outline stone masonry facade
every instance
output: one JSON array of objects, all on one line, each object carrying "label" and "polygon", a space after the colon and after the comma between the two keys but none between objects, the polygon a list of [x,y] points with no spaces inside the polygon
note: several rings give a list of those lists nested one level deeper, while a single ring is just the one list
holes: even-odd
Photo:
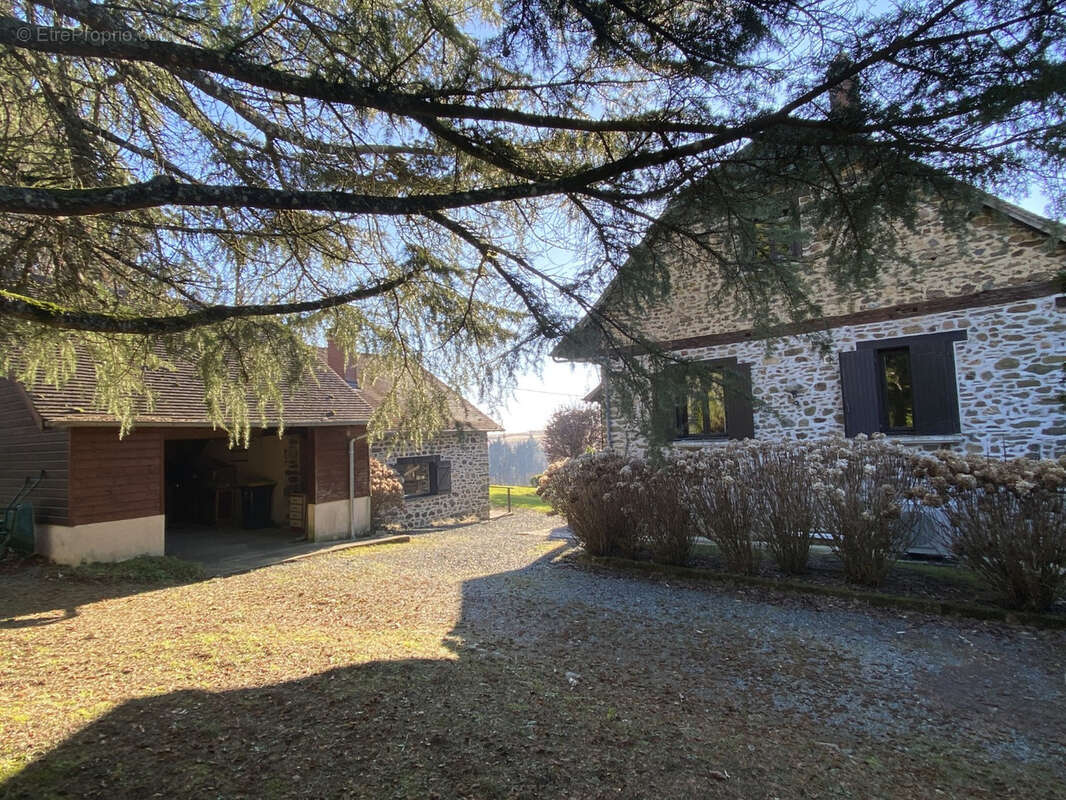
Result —
[{"label": "stone masonry facade", "polygon": [[[900,247],[914,264],[884,264],[876,282],[862,291],[840,292],[821,269],[826,245],[815,234],[803,245],[808,295],[819,300],[823,317],[828,317],[966,295],[999,288],[1053,280],[1066,266],[1066,246],[1060,241],[1054,249],[1048,248],[1049,235],[989,209],[974,217],[961,229],[949,231],[931,207],[922,207],[914,230],[900,230]],[[727,296],[721,296],[718,269],[713,265],[706,266],[673,242],[666,241],[658,245],[672,253],[669,297],[638,312],[633,320],[649,339],[665,341],[751,328],[751,322]],[[718,249],[725,246],[712,236],[712,245]]]},{"label": "stone masonry facade", "polygon": [[418,456],[439,456],[440,460],[451,463],[451,490],[428,496],[406,499],[403,510],[398,520],[404,527],[419,527],[443,519],[469,517],[488,519],[490,506],[489,496],[488,440],[486,431],[442,431],[418,448],[407,445],[396,446],[388,437],[373,444],[371,450],[372,457],[395,468],[398,458]]},{"label": "stone masonry facade", "polygon": [[[679,350],[680,355],[699,360],[714,360],[732,357],[751,365],[756,439],[805,439],[844,434],[841,380],[838,359],[839,351],[854,350],[857,342],[952,331],[966,331],[967,338],[954,344],[961,433],[936,437],[898,436],[901,441],[924,446],[943,446],[1002,457],[1055,457],[1066,454],[1066,371],[1066,306],[1061,297],[1049,296],[1026,301],[833,329],[831,345],[824,350],[803,335],[768,341],[747,341],[713,347]],[[610,419],[612,447],[623,454],[643,455],[647,443],[631,421],[614,418]],[[686,443],[682,446],[708,446],[714,443]]]},{"label": "stone masonry facade", "polygon": [[[809,286],[820,301],[825,320],[820,345],[804,331],[784,330],[774,339],[757,339],[748,320],[717,292],[715,269],[676,252],[672,257],[670,295],[639,314],[639,326],[648,337],[689,358],[709,361],[732,358],[750,365],[756,438],[806,438],[845,433],[839,353],[856,349],[856,343],[965,330],[966,338],[953,344],[961,433],[937,437],[899,436],[899,440],[927,447],[944,446],[1003,457],[1028,456],[1051,457],[1066,454],[1066,300],[1062,295],[1066,261],[1066,246],[1059,240],[1052,248],[1042,220],[1017,210],[988,207],[960,229],[948,231],[932,208],[922,208],[916,230],[903,233],[903,247],[917,266],[884,265],[877,284],[862,292],[839,293],[821,274],[822,246],[816,235],[803,246]],[[642,454],[647,445],[633,420],[609,418],[612,446],[621,453]],[[1020,296],[999,302],[976,299],[986,293],[1016,292]],[[714,446],[687,442],[678,446]]]}]

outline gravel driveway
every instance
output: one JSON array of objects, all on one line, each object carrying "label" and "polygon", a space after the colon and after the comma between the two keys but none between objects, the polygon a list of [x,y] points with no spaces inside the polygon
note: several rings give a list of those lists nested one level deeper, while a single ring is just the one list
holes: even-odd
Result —
[{"label": "gravel driveway", "polygon": [[[486,523],[416,535],[409,544],[345,551],[198,584],[95,602],[58,595],[55,604],[78,608],[75,615],[47,627],[14,630],[19,667],[0,688],[24,699],[34,715],[35,672],[61,662],[89,703],[96,691],[91,663],[124,664],[126,699],[13,778],[8,787],[13,796],[46,796],[52,791],[89,796],[162,796],[571,797],[1062,797],[1066,771],[1066,634],[879,610],[832,599],[684,585],[587,569],[572,562],[573,546],[552,516],[521,512]],[[142,642],[126,646],[126,633],[147,623],[166,644],[169,663]],[[99,641],[100,619],[122,612],[105,642]]]},{"label": "gravel driveway", "polygon": [[[919,732],[960,742],[991,756],[1046,761],[1066,776],[1066,633],[874,609],[847,601],[745,590],[685,586],[572,566],[566,559],[534,561],[510,575],[511,591],[499,593],[496,580],[470,582],[464,594],[462,629],[468,637],[513,637],[537,651],[557,650],[563,663],[583,661],[634,667],[654,652],[658,678],[688,697],[706,699],[728,696],[740,706],[757,713],[799,714],[842,731],[881,737]],[[523,516],[448,535],[447,558],[466,559],[489,568],[486,557],[504,571],[523,561],[527,539],[565,538],[566,528],[545,531],[535,518]]]}]

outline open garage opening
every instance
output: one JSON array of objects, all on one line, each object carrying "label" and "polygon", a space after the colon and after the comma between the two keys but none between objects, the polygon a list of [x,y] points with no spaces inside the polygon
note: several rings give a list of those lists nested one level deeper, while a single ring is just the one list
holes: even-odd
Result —
[{"label": "open garage opening", "polygon": [[169,437],[163,442],[164,470],[164,504],[166,519],[166,553],[198,561],[216,561],[258,549],[289,546],[306,538],[305,509],[306,505],[301,466],[302,436],[298,433],[288,433],[280,438],[274,430],[254,432],[247,448],[231,447],[223,436],[202,437],[193,435]]}]

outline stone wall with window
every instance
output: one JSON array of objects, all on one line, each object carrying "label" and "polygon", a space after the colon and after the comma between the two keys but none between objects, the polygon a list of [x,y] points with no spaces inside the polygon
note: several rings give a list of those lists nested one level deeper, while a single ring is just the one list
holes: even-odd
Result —
[{"label": "stone wall with window", "polygon": [[399,520],[404,526],[419,526],[443,519],[469,517],[487,519],[489,515],[488,433],[481,431],[446,431],[438,434],[420,448],[397,446],[389,437],[372,445],[371,456],[399,471],[405,486],[404,509]]},{"label": "stone wall with window", "polygon": [[[906,442],[925,447],[945,446],[1006,457],[1029,455],[1047,457],[1066,455],[1066,297],[1059,295],[834,328],[828,345],[822,348],[803,335],[768,341],[748,340],[715,346],[677,350],[681,355],[714,363],[734,361],[750,368],[754,437],[766,439],[789,437],[800,439],[882,430]],[[610,419],[612,446],[621,453],[642,454],[647,444],[631,420]],[[707,446],[715,437],[678,437],[677,446]]]}]

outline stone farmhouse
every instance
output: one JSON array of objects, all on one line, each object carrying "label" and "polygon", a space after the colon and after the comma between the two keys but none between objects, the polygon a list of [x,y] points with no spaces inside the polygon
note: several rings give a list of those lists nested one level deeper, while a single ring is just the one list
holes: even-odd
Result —
[{"label": "stone farmhouse", "polygon": [[[655,399],[674,408],[672,440],[675,447],[701,447],[734,438],[776,439],[883,433],[900,442],[926,447],[945,447],[1000,456],[1056,456],[1066,453],[1066,248],[1055,223],[975,190],[980,202],[961,230],[946,227],[932,202],[921,205],[916,225],[898,228],[911,264],[883,264],[877,282],[861,291],[839,292],[824,274],[825,243],[815,231],[804,231],[785,246],[802,260],[823,313],[816,318],[761,328],[721,299],[718,271],[693,259],[672,259],[668,296],[631,316],[643,335],[669,352],[706,364],[708,373],[722,379],[689,391],[687,397]],[[649,443],[634,420],[613,411],[607,356],[602,348],[577,345],[586,320],[554,351],[558,357],[600,364],[605,383],[589,397],[603,403],[610,447],[622,453],[642,454]],[[601,307],[626,314],[619,285],[611,285],[600,300]],[[644,240],[645,248],[671,248],[669,237]]]},{"label": "stone farmhouse", "polygon": [[[403,480],[405,492],[404,507],[397,521],[406,526],[419,526],[440,519],[472,516],[488,520],[490,510],[489,495],[488,432],[502,430],[501,426],[461,396],[440,384],[446,395],[451,424],[418,447],[400,442],[394,432],[387,432],[371,444],[371,456],[395,469]],[[331,367],[365,398],[376,412],[391,389],[390,381],[379,378],[372,382],[361,381],[362,368],[359,362],[347,365],[339,349],[331,344],[326,348],[326,358]],[[426,378],[436,382],[435,377],[427,373]]]}]

